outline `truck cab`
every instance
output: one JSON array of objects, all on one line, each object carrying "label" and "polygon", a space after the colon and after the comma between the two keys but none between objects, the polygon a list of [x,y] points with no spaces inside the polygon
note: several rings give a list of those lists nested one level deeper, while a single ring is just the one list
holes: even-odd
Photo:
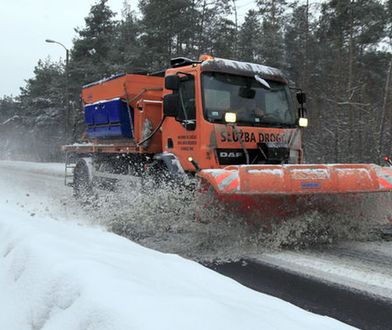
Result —
[{"label": "truck cab", "polygon": [[299,112],[293,103],[287,79],[280,70],[261,65],[216,58],[209,56],[202,56],[198,62],[182,58],[172,59],[172,67],[166,71],[163,104],[163,112],[166,117],[162,127],[162,151],[176,155],[185,171],[194,171],[199,169],[220,168],[230,165],[257,164],[297,164],[302,162],[303,157],[300,126],[306,126],[307,122],[303,108],[304,94],[300,93],[298,98],[302,104]]}]

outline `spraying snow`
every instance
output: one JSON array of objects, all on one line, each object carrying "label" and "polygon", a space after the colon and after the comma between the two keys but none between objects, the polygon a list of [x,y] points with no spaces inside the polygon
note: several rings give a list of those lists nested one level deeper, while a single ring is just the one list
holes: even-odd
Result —
[{"label": "spraying snow", "polygon": [[273,222],[268,227],[260,226],[258,218],[263,218],[263,214],[255,213],[250,220],[248,215],[243,217],[223,204],[214,202],[211,196],[171,184],[163,185],[146,184],[141,186],[132,181],[125,182],[113,192],[99,192],[83,206],[91,214],[95,214],[98,223],[105,226],[110,230],[148,247],[185,256],[192,259],[202,261],[218,261],[237,260],[250,255],[285,248],[302,248],[318,244],[328,244],[341,240],[365,240],[374,239],[375,235],[370,229],[382,219],[382,224],[385,218],[370,207],[374,201],[372,195],[365,198],[361,209],[354,212],[336,214],[320,213],[312,211],[296,217]]},{"label": "spraying snow", "polygon": [[[225,205],[214,203],[208,194],[199,195],[192,190],[174,185],[157,185],[153,182],[146,183],[142,186],[138,180],[124,180],[112,191],[96,190],[96,194],[85,202],[75,199],[71,194],[71,189],[63,187],[63,164],[50,165],[18,162],[1,162],[1,167],[9,173],[1,178],[3,185],[10,187],[16,184],[25,189],[25,193],[14,194],[14,203],[32,214],[67,219],[82,218],[90,223],[101,225],[116,233],[148,247],[165,252],[175,253],[199,261],[218,261],[237,260],[250,255],[256,255],[268,251],[289,248],[304,248],[318,244],[329,244],[346,239],[359,239],[363,240],[374,239],[374,235],[369,229],[380,216],[375,214],[371,197],[364,201],[363,209],[370,211],[375,219],[369,220],[368,215],[336,214],[330,215],[313,212],[277,223],[265,228],[250,223],[248,219],[231,212]],[[13,193],[9,191],[6,199],[11,203]],[[264,215],[256,213],[253,220]]]}]

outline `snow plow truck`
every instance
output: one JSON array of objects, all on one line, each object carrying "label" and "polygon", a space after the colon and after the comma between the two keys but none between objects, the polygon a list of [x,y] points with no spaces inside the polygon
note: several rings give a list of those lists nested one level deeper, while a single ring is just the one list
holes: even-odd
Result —
[{"label": "snow plow truck", "polygon": [[171,59],[170,68],[153,74],[124,74],[115,76],[83,86],[81,96],[83,104],[86,129],[82,143],[63,146],[66,156],[66,176],[73,176],[72,185],[76,195],[89,193],[97,180],[114,175],[128,175],[140,177],[150,174],[157,175],[164,173],[174,179],[186,176],[195,176],[199,183],[198,190],[212,195],[214,199],[230,208],[242,213],[256,210],[266,216],[283,217],[288,214],[295,214],[310,209],[339,212],[339,208],[358,208],[364,197],[371,195],[383,197],[392,190],[392,168],[369,164],[305,164],[302,143],[303,130],[308,124],[305,108],[306,96],[301,90],[290,90],[288,78],[278,69],[262,65],[231,60],[202,55],[197,61],[184,58]]}]

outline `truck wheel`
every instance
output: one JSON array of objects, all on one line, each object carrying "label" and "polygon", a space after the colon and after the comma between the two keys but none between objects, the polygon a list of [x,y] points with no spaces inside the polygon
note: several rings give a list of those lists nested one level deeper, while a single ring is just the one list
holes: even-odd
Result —
[{"label": "truck wheel", "polygon": [[87,200],[93,196],[92,173],[92,163],[91,159],[87,158],[79,159],[74,170],[73,190],[74,196],[83,200]]}]

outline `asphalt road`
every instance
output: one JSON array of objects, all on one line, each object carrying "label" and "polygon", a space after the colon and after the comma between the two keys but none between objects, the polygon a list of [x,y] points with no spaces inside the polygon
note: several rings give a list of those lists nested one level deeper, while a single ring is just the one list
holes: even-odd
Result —
[{"label": "asphalt road", "polygon": [[222,274],[226,275],[255,290],[277,297],[317,314],[329,316],[356,327],[363,329],[392,329],[392,300],[347,286],[343,286],[337,283],[329,281],[324,281],[314,277],[304,275],[293,271],[255,260],[242,260],[237,262],[214,265],[209,264],[207,266]]}]

